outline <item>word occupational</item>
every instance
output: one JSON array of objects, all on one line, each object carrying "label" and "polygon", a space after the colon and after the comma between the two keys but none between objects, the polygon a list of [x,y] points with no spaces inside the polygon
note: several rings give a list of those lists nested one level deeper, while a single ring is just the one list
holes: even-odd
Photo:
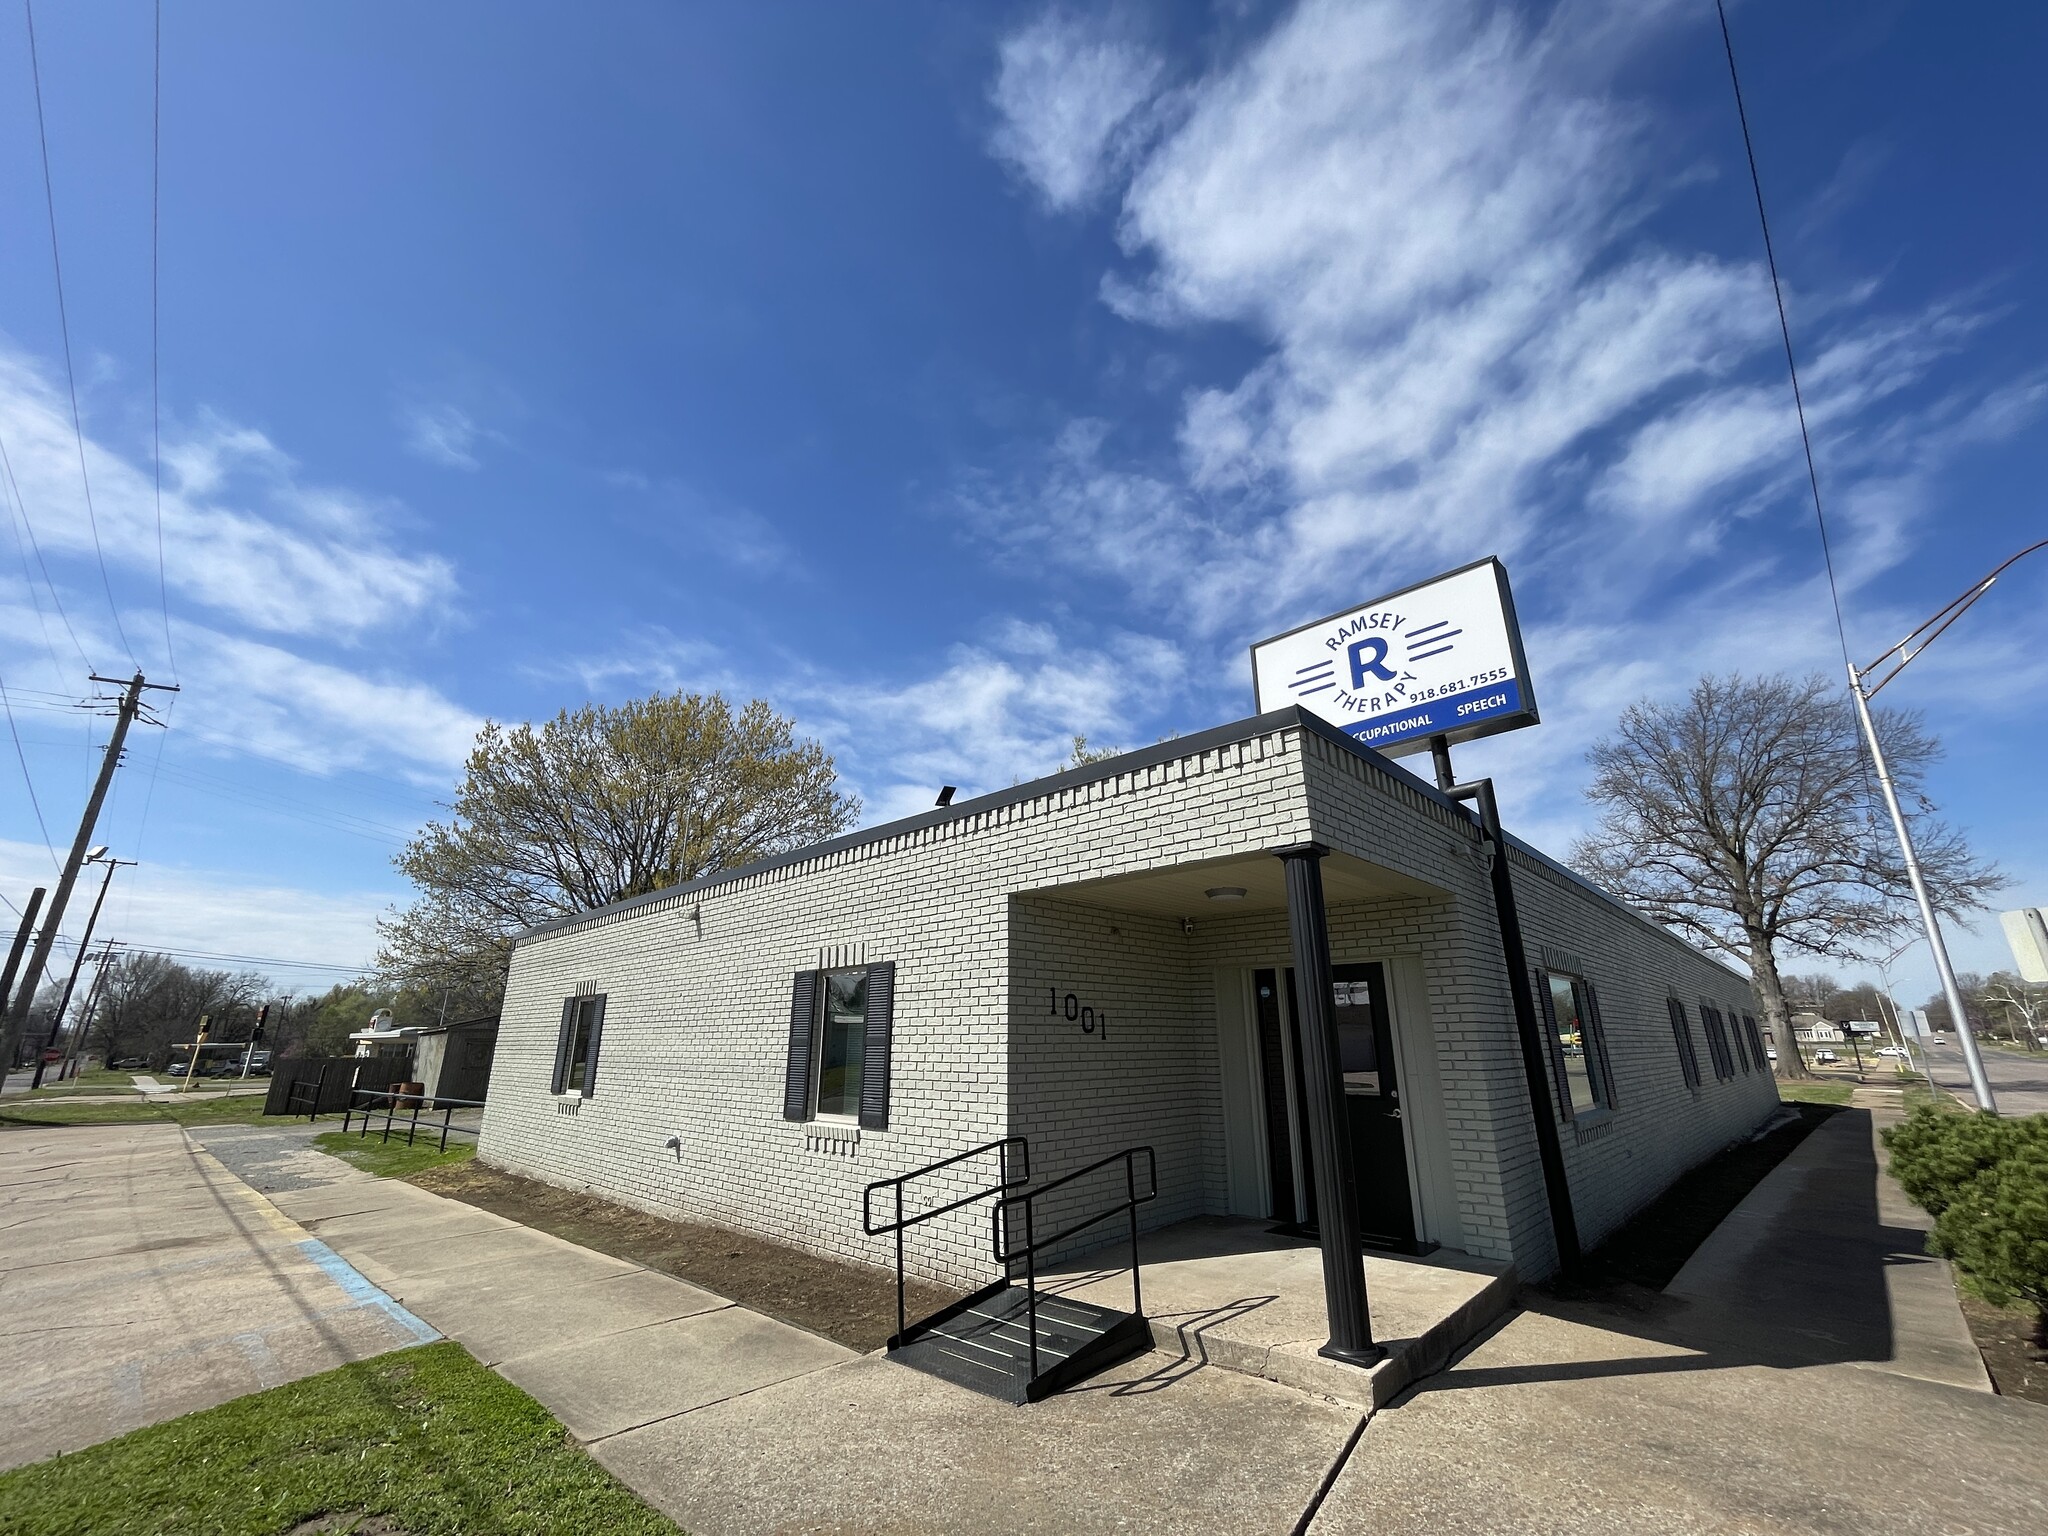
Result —
[{"label": "word occupational", "polygon": [[1091,1006],[1081,1006],[1075,993],[1069,992],[1062,998],[1057,988],[1052,986],[1049,990],[1050,1003],[1049,1014],[1063,1017],[1070,1022],[1078,1022],[1083,1033],[1105,1041],[1107,1036],[1107,1013],[1099,1013]]}]

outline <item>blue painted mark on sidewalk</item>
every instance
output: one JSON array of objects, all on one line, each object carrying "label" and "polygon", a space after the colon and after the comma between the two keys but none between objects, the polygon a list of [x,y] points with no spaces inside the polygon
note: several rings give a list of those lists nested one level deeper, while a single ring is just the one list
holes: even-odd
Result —
[{"label": "blue painted mark on sidewalk", "polygon": [[414,1336],[415,1343],[432,1343],[444,1336],[370,1282],[333,1249],[317,1238],[309,1238],[295,1245],[331,1278],[356,1305],[376,1307]]}]

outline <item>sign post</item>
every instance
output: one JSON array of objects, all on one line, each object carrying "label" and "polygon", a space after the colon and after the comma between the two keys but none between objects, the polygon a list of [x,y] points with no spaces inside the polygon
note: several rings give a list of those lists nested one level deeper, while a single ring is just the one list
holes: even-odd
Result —
[{"label": "sign post", "polygon": [[1539,723],[1506,571],[1491,557],[1258,642],[1251,648],[1257,708],[1261,713],[1295,703],[1368,746],[1394,756],[1431,749],[1440,786],[1450,788],[1449,745]]}]

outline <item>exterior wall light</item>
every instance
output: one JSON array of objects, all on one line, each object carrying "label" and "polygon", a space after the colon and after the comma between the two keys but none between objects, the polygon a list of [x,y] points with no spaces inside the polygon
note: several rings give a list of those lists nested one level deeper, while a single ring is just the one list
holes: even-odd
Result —
[{"label": "exterior wall light", "polygon": [[1243,899],[1247,894],[1246,888],[1226,886],[1206,889],[1205,894],[1208,899],[1216,901],[1233,901]]}]

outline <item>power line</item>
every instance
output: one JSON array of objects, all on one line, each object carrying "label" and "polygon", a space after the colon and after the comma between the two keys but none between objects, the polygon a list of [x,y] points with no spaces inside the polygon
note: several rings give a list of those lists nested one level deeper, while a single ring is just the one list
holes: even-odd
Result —
[{"label": "power line", "polygon": [[14,717],[12,701],[8,698],[4,682],[0,680],[0,705],[4,705],[11,735],[37,822],[54,867],[61,870],[61,864],[54,852],[54,847],[39,803]]},{"label": "power line", "polygon": [[1845,666],[1851,665],[1845,625],[1810,436],[1807,423],[1788,318],[1761,183],[1723,0],[1715,0],[1739,123],[1743,139],[1781,331],[1828,582]]},{"label": "power line", "polygon": [[[92,664],[85,654],[48,570],[47,563],[33,529],[25,500],[21,495],[5,445],[4,438],[0,438],[0,470],[4,470],[7,485],[11,493],[10,512],[18,507],[22,528],[27,534],[29,547],[33,550],[54,607],[72,643],[87,671],[92,671]],[[32,575],[28,583],[32,601],[35,594]],[[58,666],[52,649],[52,667]],[[45,632],[46,648],[50,644]],[[39,619],[41,610],[36,603]],[[24,569],[26,574],[26,559],[24,555]]]},{"label": "power line", "polygon": [[161,0],[154,3],[151,189],[151,355],[153,484],[160,594],[167,659],[175,684],[178,680],[169,612],[163,527],[160,420],[160,334],[159,275],[161,75]]},{"label": "power line", "polygon": [[23,0],[27,29],[56,292],[70,404],[89,527],[102,580],[116,632],[124,651],[134,660],[133,647],[125,635],[100,542],[90,484],[76,385],[65,297],[38,56],[34,26],[32,0]]}]

